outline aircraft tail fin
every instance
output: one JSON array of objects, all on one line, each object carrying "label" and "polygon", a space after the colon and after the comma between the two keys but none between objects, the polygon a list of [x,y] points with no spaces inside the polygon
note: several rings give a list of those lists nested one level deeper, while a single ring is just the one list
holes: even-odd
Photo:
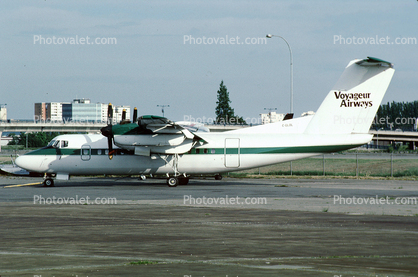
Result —
[{"label": "aircraft tail fin", "polygon": [[394,71],[392,63],[375,58],[369,57],[367,59],[359,60],[354,60],[350,62],[337,82],[321,104],[318,110],[305,130],[305,133],[312,134],[339,134],[362,133],[368,133],[371,125],[392,78]]}]

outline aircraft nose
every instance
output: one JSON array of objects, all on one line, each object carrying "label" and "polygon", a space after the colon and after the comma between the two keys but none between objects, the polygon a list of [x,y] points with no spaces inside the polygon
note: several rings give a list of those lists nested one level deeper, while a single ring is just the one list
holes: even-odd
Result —
[{"label": "aircraft nose", "polygon": [[19,167],[27,170],[28,169],[27,164],[27,160],[25,156],[20,156],[15,159],[16,166],[17,165]]},{"label": "aircraft nose", "polygon": [[17,157],[15,161],[16,165],[21,168],[31,172],[45,172],[49,170],[49,159],[44,155],[38,155],[30,154],[31,153]]},{"label": "aircraft nose", "polygon": [[30,158],[30,156],[23,155],[16,158],[15,162],[17,166],[28,171],[39,171],[39,164],[37,164],[34,160]]}]

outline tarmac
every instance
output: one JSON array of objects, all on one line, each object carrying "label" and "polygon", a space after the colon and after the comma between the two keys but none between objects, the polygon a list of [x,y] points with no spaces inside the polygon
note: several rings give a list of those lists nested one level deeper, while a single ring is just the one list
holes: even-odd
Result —
[{"label": "tarmac", "polygon": [[95,178],[77,177],[67,181],[57,181],[55,187],[42,187],[40,178],[27,178],[0,176],[0,276],[179,276],[183,277],[240,276],[418,276],[418,183],[413,181],[337,179],[239,179],[225,178],[220,181],[202,178],[192,179],[188,185],[169,188],[162,179],[148,179],[142,182],[137,178]]}]

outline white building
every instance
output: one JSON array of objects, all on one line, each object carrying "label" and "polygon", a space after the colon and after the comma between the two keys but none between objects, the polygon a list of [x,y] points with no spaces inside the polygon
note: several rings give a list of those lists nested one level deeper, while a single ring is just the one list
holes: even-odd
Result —
[{"label": "white building", "polygon": [[[122,119],[122,115],[124,109],[126,112],[126,119],[131,119],[130,106],[113,106],[113,112],[114,124],[119,123]],[[106,107],[106,117],[107,115],[107,105]]]},{"label": "white building", "polygon": [[7,121],[7,108],[3,106],[2,108],[0,105],[0,121]]},{"label": "white building", "polygon": [[50,105],[50,120],[53,121],[61,121],[62,119],[62,102],[51,102]]},{"label": "white building", "polygon": [[265,114],[260,114],[261,118],[262,124],[267,124],[276,122],[284,120],[285,114],[278,114],[275,112],[270,112]]}]

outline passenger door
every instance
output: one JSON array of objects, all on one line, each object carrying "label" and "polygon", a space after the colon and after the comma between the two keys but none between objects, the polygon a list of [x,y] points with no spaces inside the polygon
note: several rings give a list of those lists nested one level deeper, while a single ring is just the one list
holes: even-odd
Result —
[{"label": "passenger door", "polygon": [[81,158],[83,161],[87,161],[91,159],[91,147],[88,145],[83,145],[81,149]]},{"label": "passenger door", "polygon": [[240,139],[238,138],[227,138],[226,140],[225,138],[224,157],[224,161],[225,167],[234,168],[238,168],[240,165]]}]

